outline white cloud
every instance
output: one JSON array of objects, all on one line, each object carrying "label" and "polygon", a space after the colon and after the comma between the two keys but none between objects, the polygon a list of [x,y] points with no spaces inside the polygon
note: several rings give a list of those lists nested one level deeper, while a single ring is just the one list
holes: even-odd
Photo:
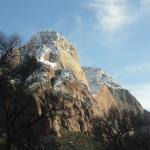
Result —
[{"label": "white cloud", "polygon": [[96,23],[96,28],[100,29],[105,33],[112,35],[114,35],[123,31],[128,27],[137,21],[139,21],[145,15],[149,14],[150,12],[150,0],[139,0],[132,2],[129,0],[88,0],[90,1],[89,6],[92,11],[95,15]]},{"label": "white cloud", "polygon": [[124,71],[129,74],[140,74],[145,73],[143,74],[148,73],[150,73],[150,63],[140,63],[142,64],[130,65],[126,67],[125,67]]},{"label": "white cloud", "polygon": [[129,3],[125,0],[92,0],[92,3],[90,3],[90,7],[91,7],[93,12],[94,12],[96,16],[96,20],[98,24],[99,28],[101,28],[103,32],[114,34],[119,31],[120,31],[124,28],[130,24],[134,21],[134,16],[130,11],[128,4]]},{"label": "white cloud", "polygon": [[150,0],[141,0],[140,3],[141,7],[145,9],[146,8],[150,7]]},{"label": "white cloud", "polygon": [[131,92],[137,99],[142,105],[145,109],[150,110],[150,84],[143,84],[141,85],[127,86],[127,87]]}]

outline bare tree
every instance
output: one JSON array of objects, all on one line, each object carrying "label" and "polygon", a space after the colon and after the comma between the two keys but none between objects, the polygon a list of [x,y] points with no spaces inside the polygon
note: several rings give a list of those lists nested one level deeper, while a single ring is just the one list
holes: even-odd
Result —
[{"label": "bare tree", "polygon": [[128,139],[134,135],[136,131],[141,129],[145,124],[145,121],[141,114],[135,114],[134,112],[130,111],[124,110],[120,112],[120,111],[117,110],[119,109],[113,108],[112,107],[107,115],[105,114],[103,118],[98,118],[93,121],[93,132],[95,137],[98,141],[102,143],[107,150],[120,150],[124,148],[125,143],[126,139]]},{"label": "bare tree", "polygon": [[[43,88],[41,85],[41,87],[45,96],[41,101],[41,114],[38,112],[34,97],[33,96],[23,85],[21,85],[16,88],[13,87],[8,81],[7,85],[5,81],[3,81],[4,83],[0,88],[0,92],[5,94],[0,94],[1,103],[3,106],[4,110],[3,115],[5,116],[3,122],[3,128],[2,126],[3,131],[6,135],[7,145],[7,150],[11,150],[12,145],[16,145],[17,150],[32,149],[33,149],[34,144],[38,138],[34,134],[32,129],[37,124],[42,120],[43,120],[49,115],[51,111],[48,106],[48,100],[50,96]],[[9,91],[8,92],[8,93],[5,92]]]},{"label": "bare tree", "polygon": [[7,145],[6,149],[11,150],[12,146],[12,144],[15,145],[18,150],[27,149],[32,149],[33,144],[35,140],[36,142],[37,137],[32,133],[33,131],[33,126],[34,126],[40,121],[46,118],[47,114],[48,116],[50,112],[50,110],[48,106],[48,100],[50,96],[44,89],[41,83],[41,88],[42,92],[45,97],[43,99],[41,96],[41,102],[40,104],[41,112],[40,116],[37,109],[36,102],[32,94],[24,85],[22,82],[18,83],[15,85],[11,83],[11,79],[15,77],[15,76],[19,76],[21,72],[22,72],[21,67],[16,69],[17,68],[10,69],[9,67],[6,71],[8,61],[7,60],[8,56],[13,57],[14,56],[10,55],[14,50],[15,48],[20,49],[21,43],[21,41],[19,35],[15,33],[7,37],[4,33],[0,32],[0,100],[1,114],[3,118],[2,122],[0,122],[0,127],[6,135]]},{"label": "bare tree", "polygon": [[[12,57],[13,53],[16,49],[17,48],[19,52],[20,50],[22,45],[22,41],[20,37],[17,33],[14,33],[9,36],[5,35],[5,33],[1,32],[0,33],[0,81],[3,80],[5,80],[18,73],[17,70],[15,70],[11,68],[10,69],[10,65],[12,67],[9,61],[8,61],[10,57]],[[13,58],[11,58],[12,59],[13,61]]]},{"label": "bare tree", "polygon": [[1,31],[0,32],[0,51],[4,50],[6,52],[10,50],[11,49],[20,47],[22,42],[20,36],[16,33],[14,33],[9,36],[5,35],[5,33]]}]

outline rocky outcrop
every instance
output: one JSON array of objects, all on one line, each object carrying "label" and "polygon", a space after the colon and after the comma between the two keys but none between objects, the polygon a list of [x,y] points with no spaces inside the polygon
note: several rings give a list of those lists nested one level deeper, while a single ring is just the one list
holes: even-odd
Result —
[{"label": "rocky outcrop", "polygon": [[114,107],[118,108],[118,104],[115,98],[109,90],[109,89],[106,85],[102,85],[98,92],[97,93],[95,97],[96,103],[97,101],[97,106],[100,107],[101,113],[102,114],[100,115],[107,114],[112,107]]},{"label": "rocky outcrop", "polygon": [[[76,51],[68,41],[57,32],[53,32],[46,31],[48,32],[41,32],[34,35],[27,44],[24,51],[25,51],[24,58],[27,62],[34,60],[34,64],[26,66],[27,69],[24,81],[24,83],[27,87],[31,93],[35,93],[34,97],[35,97],[37,103],[40,103],[43,94],[43,99],[47,99],[44,94],[39,93],[39,85],[42,85],[42,89],[44,89],[44,93],[47,93],[49,96],[49,104],[51,116],[49,119],[50,121],[50,128],[57,136],[61,136],[60,131],[65,128],[71,131],[88,131],[90,128],[89,120],[92,116],[94,112],[92,109],[94,101],[93,97],[90,91],[89,92],[87,81],[81,67],[80,66]],[[41,113],[40,106],[42,104],[38,104],[38,109]],[[46,87],[49,86],[49,88]]]},{"label": "rocky outcrop", "polygon": [[118,88],[122,88],[120,84],[119,84],[109,75],[105,73],[105,71],[100,68],[92,67],[83,67],[83,70],[85,74],[88,81],[89,86],[91,91],[92,91],[93,95],[96,95],[99,90],[101,86],[106,85],[110,87]]},{"label": "rocky outcrop", "polygon": [[[56,70],[55,75],[51,81],[51,82],[47,81],[41,84],[42,88],[38,87],[41,85],[39,83],[34,85],[30,86],[30,90],[33,94],[35,98],[38,105],[39,112],[39,116],[42,111],[40,106],[41,106],[42,99],[44,99],[48,100],[49,113],[50,117],[49,116],[51,127],[50,126],[52,132],[53,131],[57,136],[61,136],[61,131],[64,127],[70,131],[79,131],[77,132],[83,131],[87,132],[86,131],[90,130],[90,128],[89,119],[93,116],[92,105],[92,96],[90,92],[88,90],[87,86],[83,84],[78,80],[76,79],[71,71],[66,69],[61,69],[63,70]],[[47,95],[44,94],[47,93]]]},{"label": "rocky outcrop", "polygon": [[40,32],[35,34],[29,41],[26,46],[26,54],[27,52],[30,56],[34,56],[37,60],[37,61],[50,66],[55,70],[62,68],[67,68],[73,71],[74,75],[80,80],[87,85],[87,81],[84,73],[81,67],[80,66],[79,60],[75,49],[63,36],[56,32],[52,31],[48,31],[44,32]]},{"label": "rocky outcrop", "polygon": [[141,105],[136,99],[129,91],[125,89],[113,79],[112,78],[112,77],[106,74],[102,69],[90,67],[83,67],[83,69],[86,75],[87,79],[89,83],[89,86],[92,91],[96,101],[97,101],[98,106],[100,107],[103,113],[107,113],[111,107],[115,107],[121,110],[123,109],[127,110],[131,110],[135,112],[136,113],[143,113],[144,110],[143,109]]},{"label": "rocky outcrop", "polygon": [[62,36],[58,33],[53,31],[38,32],[22,47],[17,49],[13,49],[4,54],[6,55],[0,58],[0,113],[0,122],[0,126],[9,136],[9,138],[17,139],[17,141],[30,142],[33,140],[39,144],[37,141],[41,141],[43,139],[47,141],[51,140],[55,137],[61,137],[62,130],[68,130],[74,132],[89,132],[91,128],[90,120],[98,116],[102,116],[103,114],[108,112],[111,107],[134,109],[138,112],[143,111],[142,107],[132,95],[128,91],[124,89],[101,69],[91,68],[81,68],[75,48]]},{"label": "rocky outcrop", "polygon": [[144,111],[142,106],[141,105],[133,95],[127,90],[123,88],[117,89],[119,88],[115,88],[109,87],[109,90],[111,93],[115,98],[118,102],[120,107],[121,105],[123,109],[131,110],[136,112],[139,113],[143,113],[143,111]]},{"label": "rocky outcrop", "polygon": [[96,101],[95,101],[91,92],[88,87],[88,84],[84,72],[80,66],[76,51],[67,40],[58,33],[46,31],[47,32],[39,32],[32,37],[27,44],[19,49],[15,49],[7,54],[4,62],[0,66],[0,70],[1,72],[0,77],[4,77],[6,71],[8,76],[5,80],[0,81],[1,85],[0,90],[1,107],[0,112],[0,120],[4,120],[0,123],[0,127],[7,131],[6,127],[9,127],[11,133],[10,137],[16,136],[26,138],[20,134],[24,135],[32,133],[33,139],[41,139],[51,136],[61,137],[61,132],[63,129],[75,132],[87,132],[91,130],[90,120],[94,115],[99,113],[99,110],[95,108]]}]

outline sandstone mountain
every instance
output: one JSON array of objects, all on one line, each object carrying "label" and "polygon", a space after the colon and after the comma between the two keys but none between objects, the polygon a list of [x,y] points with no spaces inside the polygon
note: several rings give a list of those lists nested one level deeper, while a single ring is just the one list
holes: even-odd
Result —
[{"label": "sandstone mountain", "polygon": [[[92,68],[81,68],[75,48],[61,35],[59,33],[52,31],[38,32],[23,46],[19,48],[13,48],[7,54],[3,50],[4,56],[1,52],[0,59],[0,114],[0,123],[0,127],[5,131],[9,131],[10,137],[17,138],[21,137],[24,138],[21,134],[31,137],[31,133],[34,139],[51,139],[49,136],[61,137],[61,131],[66,130],[76,132],[88,132],[91,128],[90,120],[96,116],[99,116],[105,112],[109,111],[112,106],[119,107],[123,107],[126,109],[134,109],[138,112],[142,112],[143,108],[142,107],[131,93],[124,89],[100,69]],[[28,141],[31,141],[30,137]]]},{"label": "sandstone mountain", "polygon": [[[61,35],[55,31],[47,32],[41,32],[34,35],[27,44],[25,50],[25,54],[30,57],[28,59],[34,58],[36,63],[34,64],[39,66],[31,72],[33,73],[29,73],[25,80],[25,84],[27,84],[29,90],[33,93],[37,103],[40,103],[41,99],[41,95],[39,85],[43,84],[42,85],[45,91],[50,95],[49,106],[51,110],[52,116],[49,120],[50,120],[50,125],[52,129],[56,134],[60,136],[60,131],[63,127],[71,131],[87,131],[90,129],[89,118],[93,116],[92,104],[94,100],[91,93],[88,89],[87,81],[78,59],[75,48]],[[39,113],[41,108],[39,106]],[[48,86],[49,88],[45,87]]]},{"label": "sandstone mountain", "polygon": [[49,66],[54,70],[58,70],[60,68],[67,68],[73,71],[74,74],[78,80],[80,80],[87,85],[87,81],[85,76],[80,65],[78,57],[75,49],[63,36],[56,32],[52,31],[50,32],[40,32],[35,34],[29,41],[26,46],[26,53],[28,53],[28,55],[35,57],[37,61],[43,64],[45,64]]},{"label": "sandstone mountain", "polygon": [[58,33],[53,31],[38,32],[31,38],[27,44],[17,49],[12,49],[7,53],[1,57],[0,70],[0,104],[0,128],[9,132],[10,137],[22,138],[24,137],[19,134],[31,134],[39,139],[44,138],[51,139],[49,136],[61,137],[61,131],[66,130],[76,132],[87,132],[91,130],[90,120],[99,110],[96,113],[95,105],[96,101],[95,101],[91,92],[88,87],[88,84],[84,73],[81,67],[74,47],[62,36]]},{"label": "sandstone mountain", "polygon": [[94,95],[95,100],[96,100],[98,105],[102,111],[103,113],[107,113],[111,107],[115,107],[121,110],[123,109],[135,111],[137,113],[141,112],[142,114],[144,110],[141,105],[136,99],[129,91],[124,88],[113,79],[111,79],[113,78],[102,70],[102,69],[90,67],[83,67],[83,69],[86,75],[87,79],[89,83],[89,86]]}]

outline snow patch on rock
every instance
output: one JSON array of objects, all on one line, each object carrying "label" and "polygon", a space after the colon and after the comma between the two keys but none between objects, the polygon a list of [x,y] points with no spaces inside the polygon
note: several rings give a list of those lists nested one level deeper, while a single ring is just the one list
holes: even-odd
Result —
[{"label": "snow patch on rock", "polygon": [[38,83],[47,81],[51,80],[52,76],[53,78],[53,72],[49,67],[48,65],[44,64],[37,64],[40,66],[36,67],[39,69],[36,70],[31,74],[27,77],[26,82],[27,85],[30,85],[34,83],[38,82],[40,82]]},{"label": "snow patch on rock", "polygon": [[121,89],[123,88],[120,84],[115,81],[111,76],[106,73],[105,72],[105,71],[99,68],[89,67],[83,67],[83,71],[84,71],[88,81],[90,89],[92,90],[93,94],[93,96],[96,95],[96,94],[102,85],[106,85],[112,88]]},{"label": "snow patch on rock", "polygon": [[37,59],[37,61],[43,63],[47,65],[50,65],[52,68],[56,66],[57,64],[57,57],[58,53],[57,55],[57,50],[53,50],[53,48],[49,47],[49,48],[44,45],[43,47],[37,50],[35,55]]},{"label": "snow patch on rock", "polygon": [[26,54],[27,52],[29,56],[35,56],[35,58],[36,58],[38,62],[51,66],[52,68],[56,66],[57,64],[58,54],[58,50],[55,45],[55,42],[62,36],[58,33],[53,31],[47,31],[43,32],[39,32],[34,35],[26,45]]},{"label": "snow patch on rock", "polygon": [[61,69],[56,71],[56,76],[54,84],[55,87],[60,86],[61,86],[63,82],[72,82],[74,79],[75,78],[73,72],[71,70],[67,69]]}]

